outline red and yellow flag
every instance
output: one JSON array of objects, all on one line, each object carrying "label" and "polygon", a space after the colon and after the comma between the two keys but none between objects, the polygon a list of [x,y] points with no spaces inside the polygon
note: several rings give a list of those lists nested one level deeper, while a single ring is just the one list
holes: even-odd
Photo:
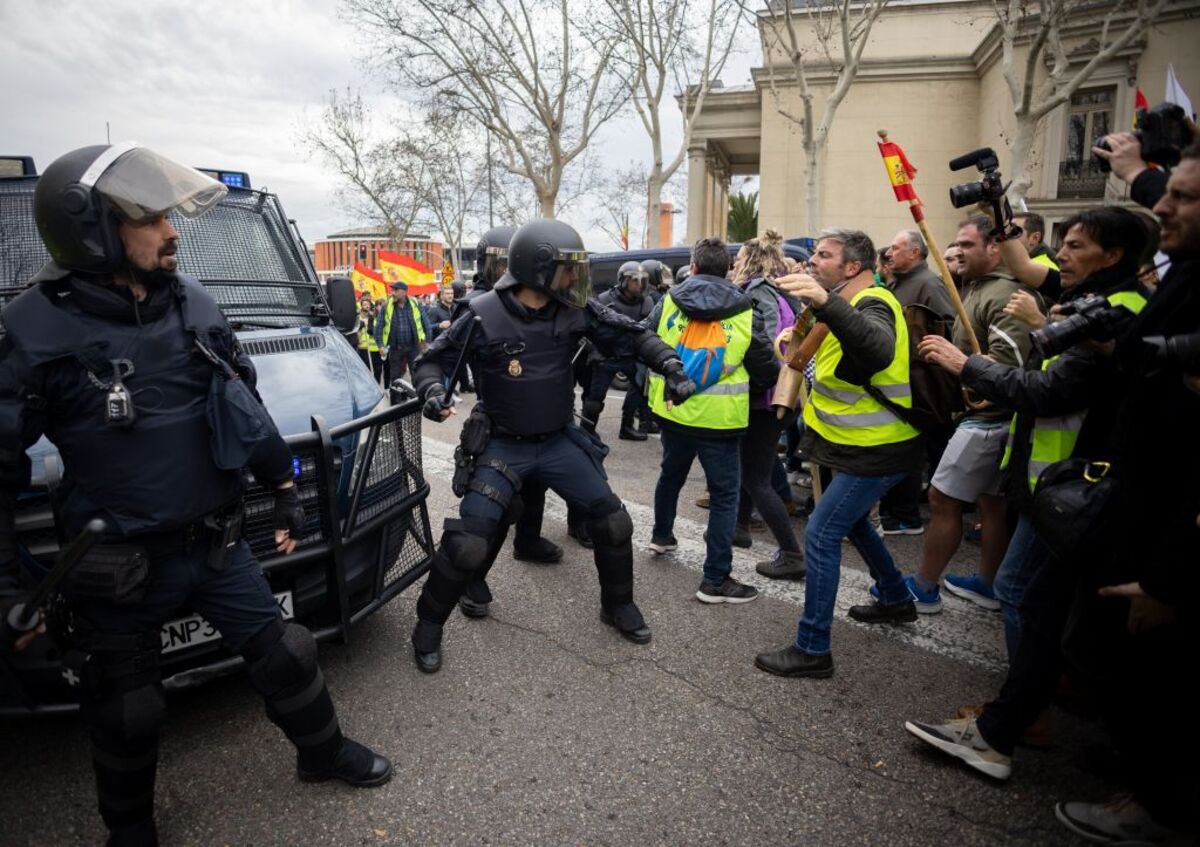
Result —
[{"label": "red and yellow flag", "polygon": [[910,201],[918,199],[912,180],[916,177],[917,169],[907,159],[903,151],[898,144],[888,141],[886,142],[877,142],[897,201]]},{"label": "red and yellow flag", "polygon": [[437,292],[437,284],[432,269],[407,256],[388,251],[379,251],[378,256],[383,279],[390,288],[392,282],[403,281],[408,285],[408,294],[413,295],[433,294]]},{"label": "red and yellow flag", "polygon": [[361,297],[365,295],[375,299],[381,299],[387,296],[387,288],[382,275],[377,271],[368,268],[357,261],[352,270],[351,277],[357,296]]}]

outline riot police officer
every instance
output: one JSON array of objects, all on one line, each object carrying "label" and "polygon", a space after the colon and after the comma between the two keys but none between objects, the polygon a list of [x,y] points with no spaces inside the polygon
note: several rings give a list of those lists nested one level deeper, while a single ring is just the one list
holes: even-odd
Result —
[{"label": "riot police officer", "polygon": [[[607,357],[596,350],[591,383],[585,396],[582,412],[583,426],[595,434],[608,390],[616,374],[623,374],[629,382],[622,406],[622,419],[618,437],[625,440],[646,441],[648,436],[635,427],[634,416],[646,406],[644,381],[645,369],[641,368],[633,351],[633,340],[630,336],[620,344],[614,356]],[[638,262],[628,261],[620,266],[616,285],[598,297],[597,301],[636,322],[646,320],[654,304],[647,295],[649,275]],[[649,419],[648,410],[643,419]]]},{"label": "riot police officer", "polygon": [[648,332],[589,298],[588,260],[578,233],[563,222],[545,219],[526,224],[515,233],[509,247],[508,271],[491,292],[470,301],[469,308],[417,363],[415,375],[427,418],[442,420],[454,411],[447,406],[439,359],[464,351],[474,361],[479,400],[463,428],[462,443],[456,456],[455,492],[463,497],[458,519],[447,520],[439,548],[417,604],[418,620],[412,638],[418,668],[429,673],[441,668],[442,627],[466,585],[502,542],[520,491],[527,481],[540,481],[585,513],[600,583],[601,619],[634,643],[648,643],[652,635],[633,599],[632,520],[608,485],[601,464],[606,449],[600,441],[573,423],[573,380],[570,361],[583,336],[607,350],[632,335],[635,354],[664,377],[668,399],[680,404],[696,390],[674,351]]},{"label": "riot police officer", "polygon": [[[251,683],[266,701],[268,715],[297,747],[299,777],[311,781],[336,778],[357,786],[381,785],[392,775],[389,761],[343,735],[317,662],[315,641],[307,628],[282,621],[276,601],[250,548],[240,537],[243,466],[274,493],[275,542],[280,553],[291,553],[305,520],[292,476],[292,455],[254,393],[254,368],[210,295],[197,280],[176,273],[177,234],[167,216],[173,211],[193,218],[215,205],[227,191],[220,183],[137,145],[89,146],[62,156],[48,168],[35,189],[34,212],[38,229],[52,259],[0,316],[8,333],[0,344],[0,616],[29,595],[20,579],[13,519],[15,498],[30,482],[31,466],[25,450],[44,433],[59,450],[66,472],[56,494],[56,523],[68,537],[97,517],[107,525],[106,537],[77,566],[65,594],[70,607],[70,654],[80,661],[82,717],[89,733],[101,815],[110,832],[110,844],[154,844],[153,791],[164,702],[158,665],[161,626],[186,607],[201,613],[245,659]],[[216,385],[243,392],[243,415],[209,396]],[[31,641],[29,632],[14,645],[21,650]]]}]

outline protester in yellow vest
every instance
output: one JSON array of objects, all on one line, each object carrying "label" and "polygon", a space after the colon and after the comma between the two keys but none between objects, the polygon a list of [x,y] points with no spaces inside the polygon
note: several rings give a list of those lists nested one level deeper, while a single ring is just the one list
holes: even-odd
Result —
[{"label": "protester in yellow vest", "polygon": [[380,349],[380,356],[385,362],[386,384],[390,385],[394,380],[403,378],[409,362],[427,347],[427,340],[432,334],[428,319],[415,298],[408,297],[408,285],[401,280],[391,284],[392,294],[376,324],[375,337]]},{"label": "protester in yellow vest", "polygon": [[810,518],[804,535],[807,576],[804,608],[795,640],[779,650],[758,654],[754,665],[772,674],[793,677],[827,677],[832,675],[831,628],[839,581],[843,539],[848,537],[867,563],[878,590],[879,601],[849,609],[851,618],[866,623],[894,623],[916,621],[917,611],[899,570],[870,521],[870,510],[888,490],[921,465],[923,448],[919,432],[903,419],[903,409],[913,407],[909,379],[909,345],[907,327],[898,301],[888,289],[874,286],[875,249],[869,237],[861,231],[838,229],[821,234],[807,271],[775,280],[783,290],[809,303],[829,332],[817,350],[810,371],[811,389],[803,413],[806,428],[800,444],[811,460],[835,472]]},{"label": "protester in yellow vest", "polygon": [[[757,590],[731,577],[733,539],[740,486],[739,438],[748,426],[751,382],[772,384],[777,370],[769,359],[770,341],[752,338],[752,304],[745,294],[725,277],[731,263],[728,248],[719,238],[704,238],[694,244],[690,277],[663,297],[645,321],[669,347],[675,349],[698,390],[683,407],[667,402],[663,376],[650,374],[649,405],[660,424],[663,453],[660,476],[655,490],[655,515],[650,550],[659,555],[677,547],[673,532],[679,494],[695,458],[699,458],[708,484],[710,499],[703,578],[695,596],[704,603],[746,603],[756,598]],[[761,354],[751,359],[768,364],[752,374],[747,369],[747,352],[752,349]]]},{"label": "protester in yellow vest", "polygon": [[[974,717],[952,719],[940,725],[908,722],[905,727],[919,738],[994,778],[1008,778],[1017,742],[1052,738],[1048,710],[1061,673],[1061,642],[1076,589],[1074,580],[1092,572],[1095,561],[1050,562],[1051,553],[1034,531],[1030,500],[1038,469],[1075,455],[1095,461],[1116,460],[1113,432],[1124,396],[1112,388],[1121,383],[1117,366],[1105,350],[1083,340],[1025,370],[970,355],[926,337],[918,350],[925,358],[961,376],[964,384],[979,396],[1017,410],[1007,461],[1009,500],[1021,509],[1016,529],[992,588],[1002,607],[1011,671],[995,701],[971,710]],[[1083,211],[1064,222],[1066,234],[1058,255],[1066,305],[1095,295],[1138,314],[1147,303],[1135,280],[1139,263],[1154,252],[1157,239],[1145,217],[1116,206]]]},{"label": "protester in yellow vest", "polygon": [[375,377],[379,376],[381,361],[379,357],[379,345],[374,336],[375,324],[377,317],[375,305],[369,294],[365,293],[360,298],[360,307],[358,341],[358,351],[359,355]]}]

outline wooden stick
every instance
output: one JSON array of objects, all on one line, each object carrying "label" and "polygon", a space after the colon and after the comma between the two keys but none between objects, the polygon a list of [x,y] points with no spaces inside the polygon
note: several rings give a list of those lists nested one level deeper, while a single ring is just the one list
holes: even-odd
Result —
[{"label": "wooden stick", "polygon": [[[981,348],[963,303],[954,283],[941,251],[929,230],[923,211],[923,204],[919,197],[915,196],[915,186],[913,186],[914,198],[910,200],[910,211],[924,238],[927,246],[941,274],[942,280],[953,304],[958,318],[965,330],[971,350],[976,354],[981,353]],[[888,140],[887,129],[881,129],[876,132],[885,144]]]}]

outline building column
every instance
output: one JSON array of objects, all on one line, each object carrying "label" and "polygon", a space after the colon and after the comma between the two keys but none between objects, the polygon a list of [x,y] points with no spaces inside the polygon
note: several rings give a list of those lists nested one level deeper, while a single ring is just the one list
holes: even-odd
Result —
[{"label": "building column", "polygon": [[709,212],[709,225],[705,235],[711,235],[726,240],[728,228],[728,192],[730,184],[730,168],[726,160],[715,151],[708,157],[708,169],[712,179],[711,192],[711,206]]},{"label": "building column", "polygon": [[689,246],[708,234],[709,203],[707,143],[701,143],[688,148],[688,199],[686,236]]}]

